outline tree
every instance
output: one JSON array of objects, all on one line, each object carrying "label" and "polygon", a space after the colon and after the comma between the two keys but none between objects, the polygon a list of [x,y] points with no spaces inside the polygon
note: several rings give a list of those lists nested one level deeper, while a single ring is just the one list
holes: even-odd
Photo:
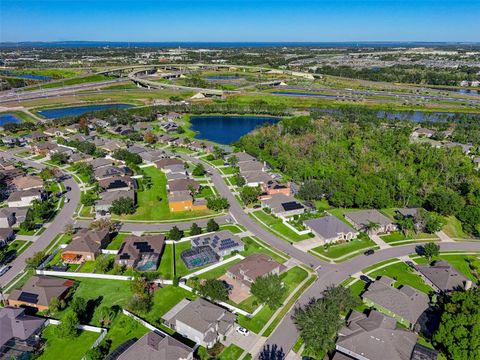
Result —
[{"label": "tree", "polygon": [[458,193],[453,190],[449,188],[439,188],[428,195],[427,200],[427,205],[433,210],[445,216],[454,215],[458,213],[463,207],[465,203],[464,199]]},{"label": "tree", "polygon": [[260,302],[268,305],[270,309],[274,310],[281,306],[283,298],[287,290],[283,284],[281,278],[276,274],[270,274],[262,277],[258,277],[255,281],[251,286],[251,292]]},{"label": "tree", "polygon": [[228,158],[228,163],[233,166],[237,166],[239,160],[237,156],[235,155],[233,155]]},{"label": "tree", "polygon": [[429,242],[423,246],[423,252],[424,256],[429,260],[427,261],[431,261],[433,257],[438,256],[440,250],[440,246],[437,244],[433,242]]},{"label": "tree", "polygon": [[257,187],[245,186],[241,189],[240,194],[240,196],[243,202],[247,205],[253,204],[253,203],[257,202],[258,198],[258,197],[261,193],[261,191],[260,187]]},{"label": "tree", "polygon": [[101,324],[101,326],[106,327],[110,326],[116,315],[115,311],[112,307],[102,306],[99,310],[100,319],[99,320]]},{"label": "tree", "polygon": [[367,221],[369,222],[363,225],[363,230],[367,233],[371,233],[378,229],[379,229],[380,225],[378,223],[371,221]]},{"label": "tree", "polygon": [[109,209],[110,212],[117,215],[129,214],[133,214],[135,212],[136,208],[134,203],[132,199],[127,197],[121,197],[112,201],[112,205]]},{"label": "tree", "polygon": [[422,230],[428,233],[434,233],[441,230],[444,224],[444,222],[441,216],[434,212],[428,212],[423,209],[419,209],[417,213],[417,220],[419,225]]},{"label": "tree", "polygon": [[75,297],[71,302],[69,308],[70,306],[71,311],[73,311],[79,319],[85,315],[87,307],[87,303],[85,299],[82,297]]},{"label": "tree", "polygon": [[214,211],[222,211],[229,208],[231,206],[230,205],[227,198],[221,197],[211,197],[207,198],[207,208]]},{"label": "tree", "polygon": [[190,236],[193,236],[198,235],[202,233],[202,231],[201,227],[199,227],[197,223],[193,223],[191,226],[190,231]]},{"label": "tree", "polygon": [[6,300],[5,302],[4,291],[3,287],[0,283],[0,304],[1,306],[5,306]]},{"label": "tree", "polygon": [[474,288],[467,291],[456,291],[451,294],[441,306],[442,313],[439,326],[433,336],[433,343],[437,346],[446,354],[448,359],[480,359],[480,343],[477,341],[480,333],[480,288]]},{"label": "tree", "polygon": [[45,257],[45,253],[41,251],[39,252],[34,253],[32,257],[26,259],[25,261],[27,265],[27,268],[31,269],[35,269],[39,267],[43,261]]},{"label": "tree", "polygon": [[78,331],[77,327],[79,323],[79,321],[76,313],[70,310],[63,318],[60,324],[55,328],[56,335],[60,338],[74,338],[78,336]]},{"label": "tree", "polygon": [[181,231],[177,226],[173,226],[168,233],[168,238],[172,240],[176,241],[180,240],[183,236],[183,231]]},{"label": "tree", "polygon": [[413,217],[409,216],[403,216],[402,214],[398,214],[395,218],[397,226],[398,226],[405,236],[407,236],[409,232],[414,231],[415,227],[415,222]]},{"label": "tree", "polygon": [[198,177],[204,176],[206,173],[206,171],[202,163],[198,163],[192,171],[192,175]]},{"label": "tree", "polygon": [[92,221],[90,224],[89,229],[94,230],[102,230],[106,229],[110,231],[112,231],[114,228],[115,227],[111,220],[107,218],[100,218],[100,219]]},{"label": "tree", "polygon": [[52,163],[60,165],[63,164],[67,163],[68,159],[66,155],[62,153],[56,153],[52,155],[51,154],[50,160]]},{"label": "tree", "polygon": [[72,224],[71,223],[67,223],[64,227],[64,233],[69,236],[71,236],[74,232],[74,228]]},{"label": "tree", "polygon": [[50,302],[49,307],[49,311],[52,313],[56,313],[61,310],[62,310],[65,305],[64,301],[57,298],[53,298]]},{"label": "tree", "polygon": [[27,211],[25,219],[19,226],[21,230],[26,231],[30,231],[34,229],[35,229],[36,222],[35,222],[33,210],[32,208],[29,208]]},{"label": "tree", "polygon": [[216,279],[207,279],[204,284],[199,286],[199,291],[202,296],[210,299],[214,301],[224,301],[228,299],[228,292],[225,286],[224,282]]},{"label": "tree", "polygon": [[45,181],[53,180],[55,177],[55,173],[52,168],[45,167],[47,168],[43,168],[40,172],[39,175],[42,180]]},{"label": "tree", "polygon": [[157,142],[157,138],[155,134],[154,135],[151,131],[147,131],[144,135],[144,141],[149,144],[153,144]]},{"label": "tree", "polygon": [[231,178],[235,179],[236,183],[237,186],[241,188],[242,187],[246,185],[246,181],[244,177],[243,176],[239,174],[236,174]]},{"label": "tree", "polygon": [[222,158],[225,154],[225,150],[218,146],[214,146],[213,150],[213,154],[216,160],[217,159]]},{"label": "tree", "polygon": [[219,230],[219,226],[218,223],[216,223],[214,219],[210,219],[207,223],[206,231],[209,232],[214,232]]},{"label": "tree", "polygon": [[116,149],[113,153],[112,155],[114,159],[125,161],[126,164],[131,166],[132,165],[136,165],[141,164],[143,160],[142,159],[138,154],[135,154],[130,152],[126,149]]},{"label": "tree", "polygon": [[480,207],[475,205],[467,205],[458,213],[457,217],[462,223],[463,230],[468,233],[476,236],[480,235]]},{"label": "tree", "polygon": [[114,259],[106,256],[99,259],[98,259],[96,267],[101,273],[106,273],[110,271],[113,267],[114,263]]}]

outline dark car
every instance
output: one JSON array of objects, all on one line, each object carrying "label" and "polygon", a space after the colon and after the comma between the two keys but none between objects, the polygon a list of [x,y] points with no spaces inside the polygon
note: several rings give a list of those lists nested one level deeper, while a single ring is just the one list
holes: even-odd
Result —
[{"label": "dark car", "polygon": [[410,267],[414,269],[416,268],[416,265],[411,261],[406,261],[405,263]]},{"label": "dark car", "polygon": [[368,256],[371,255],[375,254],[374,253],[374,250],[372,249],[370,249],[366,251],[365,250],[364,255]]},{"label": "dark car", "polygon": [[368,284],[372,282],[372,281],[369,277],[365,275],[361,275],[360,277],[360,281],[361,280]]},{"label": "dark car", "polygon": [[69,191],[71,191],[71,187],[69,186],[67,186],[66,189],[67,193]]}]

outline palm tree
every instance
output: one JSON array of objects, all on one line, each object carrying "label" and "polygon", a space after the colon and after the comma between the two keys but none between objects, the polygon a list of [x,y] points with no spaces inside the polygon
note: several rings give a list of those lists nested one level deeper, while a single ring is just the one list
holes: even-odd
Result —
[{"label": "palm tree", "polygon": [[366,233],[371,233],[376,230],[380,228],[380,224],[372,221],[368,221],[368,223],[364,224],[363,229]]}]

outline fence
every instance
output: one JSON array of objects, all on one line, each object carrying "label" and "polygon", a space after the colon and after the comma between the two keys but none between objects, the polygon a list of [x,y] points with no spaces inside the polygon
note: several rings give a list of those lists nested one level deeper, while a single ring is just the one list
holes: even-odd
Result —
[{"label": "fence", "polygon": [[133,319],[141,324],[149,330],[158,332],[165,336],[169,336],[165,332],[157,328],[151,324],[142,319],[130,312],[124,309],[122,309],[122,313],[127,316],[133,318]]},{"label": "fence", "polygon": [[118,280],[125,281],[129,281],[134,279],[134,277],[130,276],[113,275],[103,274],[84,273],[70,272],[43,270],[37,269],[36,272],[37,275],[47,275],[61,277],[71,277],[88,278],[103,279]]}]

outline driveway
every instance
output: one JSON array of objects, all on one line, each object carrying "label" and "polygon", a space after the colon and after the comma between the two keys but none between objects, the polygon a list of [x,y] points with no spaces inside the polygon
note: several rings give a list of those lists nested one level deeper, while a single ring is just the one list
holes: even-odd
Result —
[{"label": "driveway", "polygon": [[233,279],[226,275],[222,275],[218,280],[224,281],[231,285],[233,287],[229,295],[230,301],[231,299],[234,303],[239,304],[250,296],[249,290],[239,281],[235,279]]},{"label": "driveway", "polygon": [[224,342],[227,346],[231,344],[235,344],[243,349],[248,349],[257,339],[257,335],[250,331],[248,335],[244,335],[237,332],[236,329],[239,325],[235,324],[235,329],[229,334]]}]

